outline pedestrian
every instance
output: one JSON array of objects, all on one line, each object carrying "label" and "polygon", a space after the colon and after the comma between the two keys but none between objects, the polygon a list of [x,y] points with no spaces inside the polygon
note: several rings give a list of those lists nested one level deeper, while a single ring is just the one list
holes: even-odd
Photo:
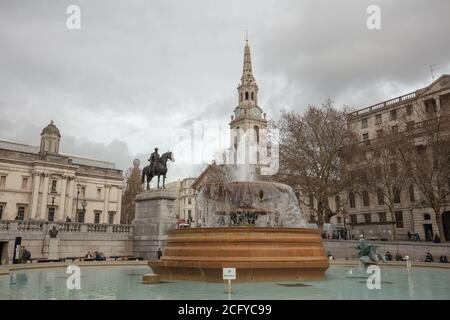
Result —
[{"label": "pedestrian", "polygon": [[158,248],[157,254],[158,256],[158,260],[160,260],[163,254],[161,250],[161,248]]},{"label": "pedestrian", "polygon": [[441,242],[440,238],[438,234],[435,234],[433,241],[435,243],[441,243]]},{"label": "pedestrian", "polygon": [[19,262],[22,263],[27,263],[31,258],[31,253],[23,246],[21,246],[20,251],[19,258]]},{"label": "pedestrian", "polygon": [[418,232],[416,232],[415,235],[415,239],[413,239],[417,242],[418,240],[420,243],[421,239],[420,236]]},{"label": "pedestrian", "polygon": [[433,262],[433,257],[430,252],[428,252],[426,253],[425,262]]},{"label": "pedestrian", "polygon": [[411,241],[412,235],[410,231],[407,232],[408,241]]},{"label": "pedestrian", "polygon": [[440,258],[439,262],[442,263],[449,263],[448,259],[445,255],[441,255]]},{"label": "pedestrian", "polygon": [[397,251],[395,258],[396,256],[396,261],[402,261],[402,255],[398,252]]},{"label": "pedestrian", "polygon": [[392,261],[392,255],[388,250],[385,255],[385,260],[388,261]]}]

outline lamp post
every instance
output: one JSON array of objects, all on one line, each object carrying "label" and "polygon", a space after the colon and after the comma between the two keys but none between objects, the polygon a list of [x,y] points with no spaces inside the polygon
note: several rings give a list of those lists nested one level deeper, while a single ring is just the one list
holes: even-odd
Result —
[{"label": "lamp post", "polygon": [[83,217],[83,222],[84,224],[85,214],[86,210],[87,202],[84,198],[81,202]]}]

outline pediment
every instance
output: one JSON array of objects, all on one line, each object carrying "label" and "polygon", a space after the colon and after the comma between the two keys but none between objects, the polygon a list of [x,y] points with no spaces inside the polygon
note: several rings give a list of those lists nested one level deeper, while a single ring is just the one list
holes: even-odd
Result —
[{"label": "pediment", "polygon": [[450,75],[446,74],[447,75],[443,75],[432,83],[429,86],[419,90],[416,92],[416,96],[426,95],[446,89],[450,89]]}]

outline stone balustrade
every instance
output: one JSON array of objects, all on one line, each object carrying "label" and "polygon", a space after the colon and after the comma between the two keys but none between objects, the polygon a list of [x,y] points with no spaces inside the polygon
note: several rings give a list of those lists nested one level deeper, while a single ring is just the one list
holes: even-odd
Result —
[{"label": "stone balustrade", "polygon": [[47,232],[55,226],[58,231],[65,234],[70,233],[82,233],[86,232],[90,233],[121,234],[127,234],[132,235],[133,231],[133,225],[121,225],[99,224],[86,223],[64,222],[54,222],[32,221],[8,220],[0,220],[0,233],[4,232],[15,233],[19,236],[19,233],[35,232]]}]

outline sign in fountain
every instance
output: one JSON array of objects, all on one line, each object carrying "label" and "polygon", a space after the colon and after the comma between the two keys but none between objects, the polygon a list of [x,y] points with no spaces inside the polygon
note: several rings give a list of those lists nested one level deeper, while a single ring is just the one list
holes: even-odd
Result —
[{"label": "sign in fountain", "polygon": [[301,214],[295,195],[290,187],[279,183],[255,181],[235,181],[225,180],[207,184],[199,191],[196,202],[202,214],[203,227],[199,228],[178,229],[169,231],[163,256],[160,261],[149,261],[149,265],[161,279],[223,282],[223,268],[236,268],[236,282],[291,280],[310,280],[322,279],[329,265],[319,230],[307,225]]}]

